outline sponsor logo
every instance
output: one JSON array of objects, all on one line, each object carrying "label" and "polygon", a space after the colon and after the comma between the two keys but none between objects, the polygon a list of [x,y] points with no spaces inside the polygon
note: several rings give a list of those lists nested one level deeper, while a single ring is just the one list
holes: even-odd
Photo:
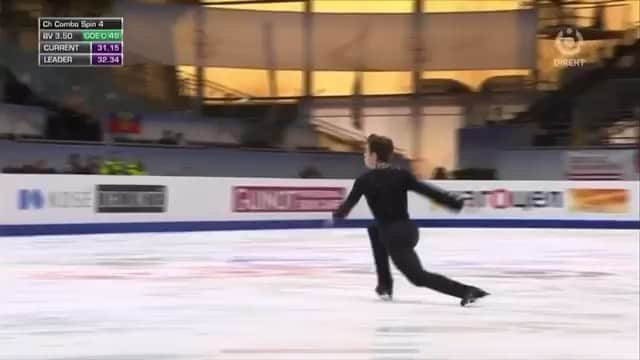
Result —
[{"label": "sponsor logo", "polygon": [[569,180],[622,180],[624,177],[624,169],[622,165],[618,163],[612,158],[606,154],[590,153],[583,154],[573,153],[569,155],[568,169],[566,175]]},{"label": "sponsor logo", "polygon": [[[478,191],[453,191],[451,194],[459,197],[465,201],[465,208],[474,208],[479,209],[484,208],[497,209],[499,210],[504,209],[519,208],[526,210],[545,208],[564,208],[563,193],[559,191],[513,191],[506,189],[494,189],[496,190]],[[442,207],[433,202],[434,208],[440,208]]]},{"label": "sponsor logo", "polygon": [[347,189],[340,187],[269,187],[247,186],[241,186],[239,187],[234,187],[232,191],[233,202],[232,206],[233,212],[328,212],[337,209],[345,195]]},{"label": "sponsor logo", "polygon": [[97,185],[96,190],[96,213],[161,213],[166,212],[167,206],[167,190],[165,186],[157,185]]},{"label": "sponsor logo", "polygon": [[21,210],[36,210],[46,208],[55,208],[59,209],[64,208],[88,208],[92,207],[92,196],[91,192],[54,191],[46,192],[39,189],[22,189],[18,191],[18,208]]},{"label": "sponsor logo", "polygon": [[590,213],[626,213],[630,211],[630,195],[628,190],[624,189],[588,189],[582,188],[580,189],[568,189],[570,201],[569,209],[573,212]]},{"label": "sponsor logo", "polygon": [[23,189],[18,191],[18,208],[21,210],[38,209],[42,209],[45,204],[45,196],[41,190],[27,190]]}]

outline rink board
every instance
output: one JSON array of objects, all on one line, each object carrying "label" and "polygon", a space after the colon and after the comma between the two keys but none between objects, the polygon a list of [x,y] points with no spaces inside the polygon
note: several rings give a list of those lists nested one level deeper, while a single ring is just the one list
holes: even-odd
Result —
[{"label": "rink board", "polygon": [[[141,232],[166,232],[264,229],[319,228],[347,194],[354,182],[349,180],[304,179],[219,178],[94,176],[58,175],[0,175],[0,235],[73,234]],[[419,225],[425,227],[556,228],[585,228],[640,229],[639,182],[613,181],[609,182],[569,181],[436,181],[432,183],[465,198],[465,209],[459,214],[453,213],[416,194],[409,194],[410,213]],[[336,227],[362,227],[371,223],[371,215],[363,198],[345,221],[337,222]]]}]

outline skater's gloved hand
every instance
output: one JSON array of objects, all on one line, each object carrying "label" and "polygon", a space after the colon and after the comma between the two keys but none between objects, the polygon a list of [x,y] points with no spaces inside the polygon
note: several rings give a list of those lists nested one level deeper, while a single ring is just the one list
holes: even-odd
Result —
[{"label": "skater's gloved hand", "polygon": [[457,213],[461,212],[464,206],[464,200],[460,197],[453,194],[449,194],[454,200],[455,198],[453,206],[454,205],[451,209]]}]

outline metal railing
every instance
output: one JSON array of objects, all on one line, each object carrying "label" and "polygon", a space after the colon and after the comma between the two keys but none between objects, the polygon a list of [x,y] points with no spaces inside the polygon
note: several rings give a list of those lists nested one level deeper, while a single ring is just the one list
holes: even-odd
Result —
[{"label": "metal railing", "polygon": [[[207,79],[203,79],[202,84],[204,91],[205,98],[215,97],[226,98],[250,99],[255,97],[253,95]],[[197,93],[197,87],[199,86],[199,82],[195,74],[177,70],[176,73],[178,84],[179,94],[182,96],[195,96]]]}]

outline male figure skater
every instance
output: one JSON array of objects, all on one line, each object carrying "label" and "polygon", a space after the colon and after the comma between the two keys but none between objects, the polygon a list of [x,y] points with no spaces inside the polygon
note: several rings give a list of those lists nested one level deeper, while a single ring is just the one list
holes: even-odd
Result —
[{"label": "male figure skater", "polygon": [[461,299],[460,306],[464,306],[490,294],[484,290],[457,282],[439,274],[429,272],[424,270],[414,249],[419,239],[418,227],[410,220],[407,208],[407,191],[415,191],[451,209],[461,211],[464,202],[435,187],[420,182],[407,170],[392,168],[389,163],[394,147],[392,140],[384,136],[370,135],[367,140],[367,146],[364,153],[364,163],[370,170],[357,178],[351,191],[344,203],[333,214],[334,219],[344,219],[364,194],[375,219],[375,224],[369,227],[368,231],[373,252],[378,280],[376,291],[381,298],[392,299],[393,283],[389,267],[389,256],[395,265],[413,285],[429,288]]}]

